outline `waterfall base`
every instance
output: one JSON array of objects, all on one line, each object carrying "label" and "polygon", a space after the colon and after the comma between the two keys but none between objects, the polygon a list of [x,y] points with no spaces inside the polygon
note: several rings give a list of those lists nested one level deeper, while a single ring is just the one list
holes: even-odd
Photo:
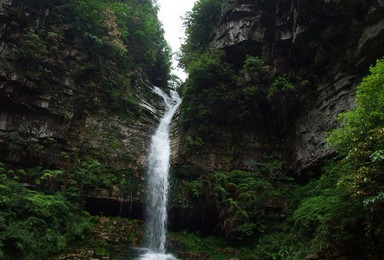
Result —
[{"label": "waterfall base", "polygon": [[126,248],[125,252],[123,254],[119,259],[124,260],[180,260],[171,255],[172,254],[157,253],[145,248],[134,248],[128,247],[130,248]]},{"label": "waterfall base", "polygon": [[149,251],[139,257],[137,260],[176,260],[178,259],[174,257],[170,254],[166,254],[151,252],[153,251],[147,250]]}]

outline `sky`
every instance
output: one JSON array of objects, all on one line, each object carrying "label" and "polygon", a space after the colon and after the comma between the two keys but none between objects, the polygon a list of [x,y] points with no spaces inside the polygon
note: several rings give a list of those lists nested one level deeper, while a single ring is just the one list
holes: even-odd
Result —
[{"label": "sky", "polygon": [[[197,0],[157,0],[160,7],[159,18],[163,25],[165,32],[165,38],[172,49],[173,53],[174,52],[178,51],[181,45],[182,40],[185,36],[184,34],[183,21],[181,17],[184,17],[187,11],[191,11],[194,4]],[[175,68],[172,72],[178,76],[184,81],[187,76],[184,71],[179,68],[176,68],[177,64],[177,63],[174,59],[173,64]]]}]

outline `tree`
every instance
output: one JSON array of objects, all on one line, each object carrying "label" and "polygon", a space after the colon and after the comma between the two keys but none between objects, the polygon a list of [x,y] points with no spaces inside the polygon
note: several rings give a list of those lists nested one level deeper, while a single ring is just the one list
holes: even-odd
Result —
[{"label": "tree", "polygon": [[339,116],[339,120],[343,122],[343,126],[331,132],[328,139],[329,143],[341,154],[342,158],[339,166],[342,176],[339,181],[339,185],[345,188],[347,193],[354,199],[358,199],[365,211],[366,233],[367,238],[375,255],[384,250],[384,245],[379,241],[384,241],[384,224],[380,219],[384,210],[384,58],[377,61],[376,66],[370,68],[370,75],[364,78],[362,82],[358,87],[356,94],[356,107],[351,111],[344,113]]},{"label": "tree", "polygon": [[186,66],[192,61],[200,54],[208,50],[210,41],[214,36],[216,27],[219,21],[221,13],[221,0],[198,0],[195,4],[191,12],[187,13],[186,17],[184,19],[184,25],[186,29],[186,34],[187,38],[185,43],[182,46],[182,50],[181,65]]}]

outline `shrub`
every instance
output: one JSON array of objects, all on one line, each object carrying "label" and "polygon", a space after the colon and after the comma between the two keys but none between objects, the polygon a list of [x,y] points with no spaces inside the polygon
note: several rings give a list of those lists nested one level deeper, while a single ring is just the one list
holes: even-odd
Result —
[{"label": "shrub", "polygon": [[246,59],[244,62],[244,66],[242,67],[248,71],[262,71],[264,68],[264,60],[257,56],[254,56],[246,55]]},{"label": "shrub", "polygon": [[26,189],[20,184],[7,178],[4,174],[0,178],[0,255],[2,255],[2,259],[46,259],[60,252],[69,244],[79,239],[83,238],[86,233],[90,231],[91,225],[88,214],[80,210],[77,205],[71,203],[58,193],[52,195]]},{"label": "shrub", "polygon": [[384,208],[384,200],[382,194],[384,187],[384,152],[384,60],[382,59],[377,61],[377,65],[370,68],[370,75],[364,78],[361,84],[358,86],[356,94],[356,107],[350,111],[340,115],[338,119],[344,123],[341,127],[331,132],[328,139],[329,143],[340,153],[339,170],[341,177],[338,184],[345,189],[347,195],[352,199],[357,200],[360,206],[365,208],[358,213],[364,213],[364,217],[360,219],[366,223],[366,241],[370,246],[369,250],[372,257],[377,256],[384,250],[383,244],[377,241],[383,241],[384,237],[384,225],[379,220]]},{"label": "shrub", "polygon": [[281,76],[277,76],[270,86],[267,93],[267,98],[270,99],[274,97],[276,95],[280,93],[283,94],[289,93],[295,91],[295,85],[291,82],[289,80],[287,76],[285,75]]}]

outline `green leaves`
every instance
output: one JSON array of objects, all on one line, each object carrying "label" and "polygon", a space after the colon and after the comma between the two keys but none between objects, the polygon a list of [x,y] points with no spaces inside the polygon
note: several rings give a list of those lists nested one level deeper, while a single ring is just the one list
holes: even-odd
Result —
[{"label": "green leaves", "polygon": [[[223,61],[224,56],[224,52],[216,50],[211,50],[211,51],[201,55],[198,59],[193,62],[188,66],[187,70],[190,75],[190,80],[194,85],[203,89],[207,87],[213,88],[216,85],[228,84],[232,83],[233,79],[233,72],[231,69],[229,64]],[[210,85],[213,84],[213,86]]]},{"label": "green leaves", "polygon": [[362,83],[358,87],[356,94],[356,107],[352,110],[341,115],[340,117],[344,122],[343,126],[331,132],[328,138],[329,143],[338,150],[343,156],[342,162],[349,167],[350,171],[344,172],[340,184],[345,185],[349,188],[350,195],[364,200],[370,197],[375,196],[384,190],[383,168],[384,164],[384,127],[384,60],[378,60],[376,66],[370,68],[371,74],[363,79]]},{"label": "green leaves", "polygon": [[[166,46],[161,28],[161,25],[157,17],[157,9],[150,0],[140,1],[140,3],[136,0],[122,2],[116,1],[105,1],[85,0],[78,3],[72,3],[74,9],[77,15],[77,26],[82,29],[84,36],[90,40],[89,42],[94,50],[98,55],[117,60],[123,57],[123,62],[133,61],[135,64],[126,64],[131,68],[135,67],[140,67],[146,71],[149,71],[158,59],[170,59],[170,57],[158,55]],[[169,64],[169,60],[163,62]]]},{"label": "green leaves", "polygon": [[[95,159],[89,158],[77,161],[73,169],[42,169],[41,167],[18,169],[4,163],[0,163],[0,258],[9,259],[50,259],[67,248],[79,242],[87,236],[89,238],[89,232],[92,226],[90,215],[82,210],[82,194],[90,194],[100,189],[112,189],[112,186],[120,185],[120,191],[131,192],[131,199],[139,188],[137,183],[128,186],[120,179],[131,173],[127,171],[117,172],[107,168]],[[21,184],[14,180],[14,176],[18,176]],[[124,190],[124,185],[128,187]],[[32,190],[26,187],[32,187]]]},{"label": "green leaves", "polygon": [[268,90],[267,97],[269,99],[270,99],[274,96],[279,93],[287,93],[295,91],[295,85],[291,82],[289,80],[287,76],[277,76],[275,80],[273,81]]},{"label": "green leaves", "polygon": [[[229,172],[223,171],[217,171],[203,174],[197,179],[186,181],[182,188],[187,188],[183,197],[186,197],[189,204],[197,203],[200,207],[207,208],[214,208],[218,209],[220,221],[218,226],[220,230],[228,239],[236,241],[243,240],[257,233],[263,232],[264,226],[267,216],[265,209],[269,199],[274,199],[280,201],[284,201],[289,189],[289,184],[281,172],[281,163],[277,162],[260,163],[259,172],[253,172],[238,170],[234,170]],[[276,176],[272,179],[266,176],[272,172],[275,172]],[[277,176],[277,172],[281,173]],[[172,177],[177,179],[177,176]]]},{"label": "green leaves", "polygon": [[62,251],[68,244],[73,242],[90,230],[91,224],[86,214],[79,210],[77,206],[71,203],[62,196],[58,194],[45,194],[41,192],[29,190],[23,187],[18,183],[3,176],[0,179],[0,251],[6,259],[47,259],[53,255]]},{"label": "green leaves", "polygon": [[184,99],[183,99],[181,119],[185,130],[190,130],[189,134],[192,140],[202,140],[198,143],[204,144],[210,137],[213,133],[212,128],[225,122],[228,121],[228,115],[221,112],[224,111],[230,111],[231,102],[236,100],[238,91],[231,86],[234,81],[234,73],[229,64],[223,61],[223,57],[224,53],[220,51],[212,51],[202,55],[196,60],[190,64],[187,71],[191,74],[184,86],[183,93]]},{"label": "green leaves", "polygon": [[[354,244],[357,253],[364,255],[368,251],[372,256],[383,250],[382,244],[377,242],[384,238],[384,226],[380,220],[384,209],[384,124],[384,60],[378,60],[376,66],[370,68],[371,74],[364,78],[362,82],[358,87],[356,94],[356,107],[350,111],[338,116],[343,125],[329,134],[328,141],[335,150],[339,153],[338,157],[327,163],[325,169],[326,173],[322,175],[320,179],[308,185],[308,192],[302,200],[300,206],[294,211],[293,218],[297,230],[310,239],[314,245],[323,246],[341,241],[343,243],[348,239],[356,239],[360,241]],[[363,248],[368,244],[370,248]]]},{"label": "green leaves", "polygon": [[311,224],[314,226],[319,225],[319,221],[323,225],[324,220],[328,220],[330,214],[337,204],[340,204],[341,200],[340,196],[316,196],[314,197],[310,197],[304,200],[297,210],[293,213],[293,219],[295,220],[295,224],[304,226],[307,230],[312,230]]},{"label": "green leaves", "polygon": [[374,196],[367,198],[363,201],[363,205],[366,207],[370,207],[371,210],[373,210],[373,208],[371,206],[375,204],[384,204],[384,192],[380,192]]},{"label": "green leaves", "polygon": [[66,201],[62,196],[58,195],[45,195],[41,193],[33,191],[31,191],[26,198],[26,200],[32,203],[34,212],[40,215],[44,216],[48,216],[51,214],[55,214],[59,215],[69,210],[70,206],[69,202]]},{"label": "green leaves", "polygon": [[243,68],[247,70],[248,71],[253,72],[262,71],[264,68],[264,64],[265,66],[263,59],[257,56],[254,56],[246,55],[246,59],[244,62]]},{"label": "green leaves", "polygon": [[58,178],[59,176],[64,174],[64,170],[53,170],[45,169],[47,170],[43,170],[42,175],[40,178],[42,180],[44,180],[52,178]]},{"label": "green leaves", "polygon": [[339,120],[345,124],[342,127],[333,131],[328,138],[329,143],[340,151],[345,152],[354,147],[360,142],[364,142],[366,138],[369,138],[369,134],[371,130],[384,126],[384,65],[384,60],[378,60],[376,66],[370,68],[371,74],[363,79],[362,83],[358,87],[356,94],[356,108],[339,116]]},{"label": "green leaves", "polygon": [[377,150],[373,152],[370,156],[371,161],[374,163],[380,162],[380,161],[384,160],[384,150]]},{"label": "green leaves", "polygon": [[180,61],[184,66],[188,66],[189,63],[195,60],[197,52],[200,54],[207,51],[209,47],[210,40],[214,37],[215,29],[220,18],[221,10],[221,0],[200,0],[195,3],[192,11],[184,18],[184,25],[186,28],[186,34],[187,38],[186,42],[182,47],[182,56]]}]

